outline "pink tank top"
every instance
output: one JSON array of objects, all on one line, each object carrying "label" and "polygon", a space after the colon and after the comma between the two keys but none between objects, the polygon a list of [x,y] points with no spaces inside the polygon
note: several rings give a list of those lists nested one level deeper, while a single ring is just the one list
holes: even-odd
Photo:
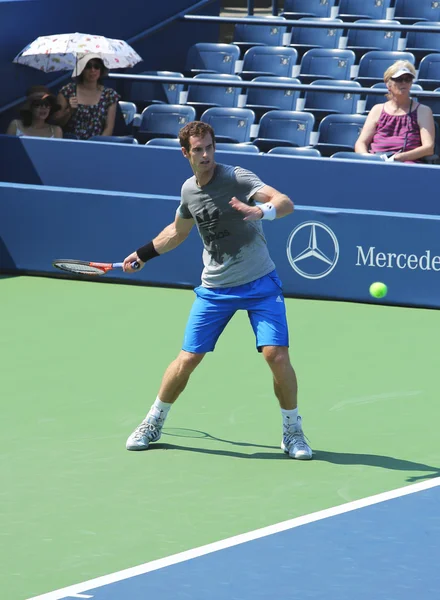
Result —
[{"label": "pink tank top", "polygon": [[383,108],[379,119],[373,139],[370,146],[370,152],[374,153],[383,152],[395,152],[403,150],[408,151],[421,146],[420,128],[418,124],[417,115],[418,105],[416,109],[404,115],[391,115],[385,112]]}]

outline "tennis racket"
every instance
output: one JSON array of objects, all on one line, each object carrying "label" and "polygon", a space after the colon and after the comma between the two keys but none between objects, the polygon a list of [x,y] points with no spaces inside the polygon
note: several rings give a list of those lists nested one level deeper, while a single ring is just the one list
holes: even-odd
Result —
[{"label": "tennis racket", "polygon": [[[112,270],[117,269],[121,269],[124,263],[107,263],[93,262],[65,259],[59,259],[52,262],[52,265],[56,268],[69,273],[76,274],[94,276],[98,276],[103,275]],[[130,264],[133,269],[140,269],[140,263],[136,261]]]}]

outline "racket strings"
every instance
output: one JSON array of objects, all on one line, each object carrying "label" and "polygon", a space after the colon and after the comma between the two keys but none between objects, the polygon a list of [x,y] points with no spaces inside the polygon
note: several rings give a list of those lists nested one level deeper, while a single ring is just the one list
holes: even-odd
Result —
[{"label": "racket strings", "polygon": [[53,265],[62,270],[73,273],[77,274],[96,275],[100,275],[104,274],[105,270],[89,265],[79,264],[63,262],[57,262]]}]

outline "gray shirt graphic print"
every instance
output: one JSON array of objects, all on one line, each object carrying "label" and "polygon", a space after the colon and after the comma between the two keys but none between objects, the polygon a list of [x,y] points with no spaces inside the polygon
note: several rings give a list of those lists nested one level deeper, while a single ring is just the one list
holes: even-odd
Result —
[{"label": "gray shirt graphic print", "polygon": [[217,164],[213,177],[207,185],[201,187],[197,185],[195,176],[191,177],[183,184],[181,192],[181,203],[178,209],[178,215],[185,219],[193,218],[204,245],[203,258],[204,267],[202,275],[202,285],[209,288],[238,286],[251,282],[271,272],[276,267],[270,257],[260,221],[244,221],[242,214],[232,208],[229,203],[234,196],[243,202],[255,205],[251,197],[265,185],[253,172],[239,167]]}]

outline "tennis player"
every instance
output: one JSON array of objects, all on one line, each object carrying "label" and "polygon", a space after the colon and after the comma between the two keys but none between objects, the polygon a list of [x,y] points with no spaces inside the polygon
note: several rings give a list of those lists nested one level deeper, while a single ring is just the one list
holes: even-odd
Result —
[{"label": "tennis player", "polygon": [[203,258],[204,266],[201,285],[195,289],[196,298],[192,307],[184,335],[183,347],[176,359],[166,369],[157,397],[145,418],[129,437],[126,444],[127,450],[144,450],[160,439],[163,425],[171,407],[185,388],[192,372],[200,363],[207,352],[212,352],[220,335],[236,310],[246,310],[256,338],[256,345],[272,371],[274,390],[281,409],[283,426],[281,449],[294,459],[312,459],[312,451],[305,439],[297,406],[297,379],[289,357],[288,329],[282,287],[269,253],[260,221],[286,217],[295,210],[292,201],[285,195],[265,184],[253,173],[245,169],[216,163],[214,158],[215,140],[213,128],[206,123],[195,121],[188,124],[178,133],[183,154],[188,159],[194,173],[182,186],[181,199],[174,222],[169,225],[151,241],[128,256],[123,263],[124,272],[134,272],[130,264],[137,260],[142,268],[147,262],[179,246],[187,238],[195,223],[204,245]]}]

